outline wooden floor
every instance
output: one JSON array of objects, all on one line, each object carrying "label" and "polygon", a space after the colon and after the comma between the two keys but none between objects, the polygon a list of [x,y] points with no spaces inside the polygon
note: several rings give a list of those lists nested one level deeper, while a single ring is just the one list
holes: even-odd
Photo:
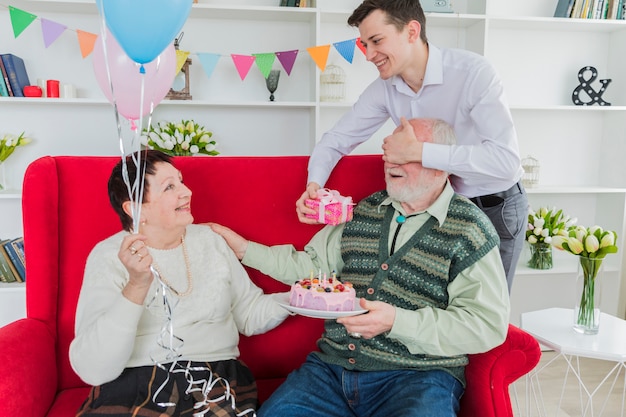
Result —
[{"label": "wooden floor", "polygon": [[[584,412],[587,397],[583,391],[583,404],[581,404],[579,384],[575,376],[570,371],[564,388],[563,384],[568,366],[564,358],[551,351],[543,351],[541,361],[534,370],[541,370],[538,375],[540,390],[537,389],[537,383],[530,385],[530,414],[526,412],[526,378],[522,378],[512,385],[510,391],[513,409],[515,417],[530,416],[578,417],[583,416],[626,417],[623,401],[626,373],[623,365],[617,367],[601,386],[599,385],[607,375],[617,364],[613,362],[584,358],[579,359],[582,379],[590,393],[597,390],[593,397],[593,411],[589,408]],[[543,406],[540,397],[537,403],[535,399],[540,392],[543,399]],[[559,400],[563,391],[563,398],[559,407]],[[576,366],[574,357],[572,364]]]}]

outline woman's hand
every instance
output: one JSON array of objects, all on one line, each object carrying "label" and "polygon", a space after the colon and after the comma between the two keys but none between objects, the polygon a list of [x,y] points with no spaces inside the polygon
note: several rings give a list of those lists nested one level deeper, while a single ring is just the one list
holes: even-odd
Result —
[{"label": "woman's hand", "polygon": [[204,223],[207,225],[216,233],[223,237],[228,245],[233,251],[239,260],[243,258],[246,252],[248,245],[249,241],[244,238],[235,232],[231,229],[225,226],[215,223],[208,222],[210,223]]},{"label": "woman's hand", "polygon": [[146,236],[139,234],[130,234],[123,239],[120,249],[118,253],[118,257],[129,273],[129,281],[121,292],[125,297],[136,304],[143,304],[145,298],[149,290],[151,284],[154,278],[150,267],[153,260],[145,244]]}]

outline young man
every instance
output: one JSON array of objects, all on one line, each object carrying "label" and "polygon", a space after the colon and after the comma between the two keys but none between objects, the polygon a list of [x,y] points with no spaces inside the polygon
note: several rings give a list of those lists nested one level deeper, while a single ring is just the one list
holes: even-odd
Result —
[{"label": "young man", "polygon": [[[306,198],[315,198],[317,190],[324,185],[338,160],[370,137],[389,118],[403,128],[397,133],[386,138],[383,147],[385,161],[393,163],[420,162],[425,166],[449,172],[452,186],[456,192],[469,198],[484,211],[493,223],[500,237],[500,250],[510,292],[517,261],[523,246],[528,209],[527,197],[520,181],[523,172],[513,121],[504,96],[503,87],[493,67],[480,55],[464,50],[438,48],[427,40],[424,14],[418,0],[365,0],[347,20],[350,25],[358,27],[362,44],[366,47],[366,58],[378,68],[380,76],[366,88],[353,107],[331,130],[324,134],[310,157],[307,189],[296,203],[299,220],[305,223],[316,223],[304,215],[314,212],[303,203]],[[425,144],[415,140],[412,130],[401,120],[415,117],[430,117],[444,120],[455,128],[457,145]]]},{"label": "young man", "polygon": [[[259,410],[258,417],[335,417],[376,415],[456,417],[465,382],[464,372],[468,354],[487,351],[503,342],[508,328],[509,300],[498,247],[498,237],[489,219],[471,202],[453,192],[446,172],[424,167],[419,161],[400,165],[385,162],[386,190],[377,192],[358,203],[350,223],[326,227],[316,234],[303,251],[297,252],[292,245],[266,246],[248,241],[226,227],[212,224],[213,230],[222,235],[243,263],[286,283],[309,274],[311,270],[336,271],[343,282],[351,282],[366,314],[325,321],[325,330],[318,344],[320,351],[311,353],[301,368],[291,373],[286,381]],[[432,119],[418,119],[410,121],[418,140],[428,143],[454,144],[454,131],[444,121]]]}]

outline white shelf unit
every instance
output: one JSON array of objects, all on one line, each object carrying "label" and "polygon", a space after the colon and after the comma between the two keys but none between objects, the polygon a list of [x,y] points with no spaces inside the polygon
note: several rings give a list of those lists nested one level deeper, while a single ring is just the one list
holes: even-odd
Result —
[{"label": "white shelf unit", "polygon": [[[618,231],[620,253],[609,256],[613,277],[609,313],[624,317],[626,306],[624,291],[624,257],[626,164],[622,163],[626,148],[626,62],[620,57],[626,48],[626,21],[614,21],[551,18],[558,0],[459,0],[454,3],[455,14],[427,14],[427,34],[431,42],[441,47],[464,48],[486,56],[495,66],[503,80],[518,133],[521,156],[537,157],[541,165],[539,188],[528,190],[531,206],[554,205],[579,218],[579,224],[596,224]],[[192,51],[191,84],[192,101],[162,101],[155,111],[154,120],[192,118],[213,131],[222,155],[308,155],[317,141],[353,103],[364,88],[378,73],[357,48],[351,65],[331,46],[328,63],[341,66],[346,72],[346,100],[342,103],[319,102],[320,73],[305,48],[356,38],[359,32],[345,22],[360,0],[317,0],[315,8],[277,8],[278,0],[198,0],[185,26],[181,49]],[[82,59],[75,35],[70,29],[48,48],[44,48],[41,31],[36,21],[15,40],[10,25],[0,25],[1,53],[14,53],[25,59],[31,81],[50,78],[75,85],[79,98],[72,100],[0,98],[0,120],[3,131],[17,133],[25,130],[36,142],[17,151],[6,164],[12,191],[1,194],[0,237],[21,235],[19,191],[24,170],[30,161],[45,154],[119,155],[119,142],[112,107],[97,86],[90,58]],[[557,255],[555,268],[548,271],[530,271],[521,262],[512,292],[512,322],[516,323],[521,312],[556,306],[571,307],[569,279],[573,276],[575,259]],[[21,0],[19,7],[36,15],[62,23],[69,28],[99,33],[100,19],[93,0]],[[272,104],[261,74],[254,65],[244,82],[238,77],[229,54],[247,54],[293,50],[300,50],[290,77],[283,72]],[[574,106],[571,100],[579,69],[588,65],[597,67],[600,79],[613,79],[603,97],[612,107]],[[211,77],[207,77],[193,52],[210,52],[222,55]],[[394,128],[389,122],[370,140],[358,148],[357,153],[380,153],[381,139]],[[0,19],[9,22],[8,10],[0,7]]]}]

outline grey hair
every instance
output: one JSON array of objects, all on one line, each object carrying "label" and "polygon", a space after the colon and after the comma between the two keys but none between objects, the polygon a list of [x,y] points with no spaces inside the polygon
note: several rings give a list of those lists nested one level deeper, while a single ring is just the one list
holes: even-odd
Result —
[{"label": "grey hair", "polygon": [[451,125],[444,121],[440,119],[434,119],[432,129],[432,135],[433,143],[447,145],[454,145],[457,143],[454,129]]}]

